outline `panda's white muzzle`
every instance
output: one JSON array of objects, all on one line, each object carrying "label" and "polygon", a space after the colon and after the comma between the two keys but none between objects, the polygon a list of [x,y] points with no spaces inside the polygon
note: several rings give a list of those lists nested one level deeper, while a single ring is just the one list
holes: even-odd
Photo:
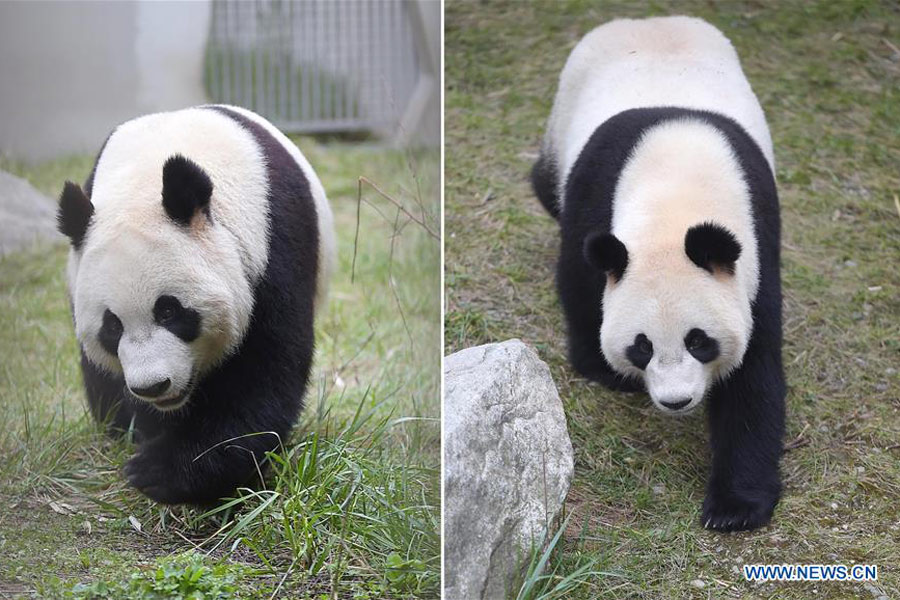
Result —
[{"label": "panda's white muzzle", "polygon": [[193,383],[193,361],[189,346],[173,334],[162,328],[155,328],[149,332],[123,335],[118,346],[118,354],[128,391],[137,398],[150,404],[155,408],[162,411],[174,410],[180,407],[188,400]]},{"label": "panda's white muzzle", "polygon": [[645,373],[645,383],[650,396],[655,406],[665,413],[683,415],[692,412],[701,402],[706,393],[707,379],[703,365],[688,355],[683,355],[676,360],[661,360],[655,356],[647,366]]}]

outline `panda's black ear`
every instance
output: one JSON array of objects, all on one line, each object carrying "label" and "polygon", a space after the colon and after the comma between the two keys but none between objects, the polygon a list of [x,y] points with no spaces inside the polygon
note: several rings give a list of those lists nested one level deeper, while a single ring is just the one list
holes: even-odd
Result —
[{"label": "panda's black ear", "polygon": [[204,170],[198,165],[189,159],[181,155],[174,155],[167,160],[163,168],[162,202],[166,212],[174,221],[185,226],[189,225],[194,216],[201,212],[210,219],[209,205],[213,188],[211,180]]},{"label": "panda's black ear", "polygon": [[724,227],[713,223],[704,223],[691,227],[687,232],[685,238],[685,251],[690,260],[699,267],[713,273],[718,269],[734,275],[735,264],[741,253],[741,246],[734,234]]},{"label": "panda's black ear", "polygon": [[624,244],[611,233],[591,232],[585,239],[583,247],[583,253],[586,260],[593,267],[610,275],[617,281],[621,280],[628,265],[628,253]]},{"label": "panda's black ear", "polygon": [[76,251],[81,249],[91,218],[94,212],[94,208],[90,200],[79,185],[67,180],[60,197],[57,218],[58,230],[69,238],[73,247]]}]

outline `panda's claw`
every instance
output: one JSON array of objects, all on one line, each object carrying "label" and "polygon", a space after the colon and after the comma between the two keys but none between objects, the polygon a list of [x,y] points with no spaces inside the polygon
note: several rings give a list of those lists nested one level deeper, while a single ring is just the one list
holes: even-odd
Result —
[{"label": "panda's claw", "polygon": [[703,518],[704,528],[722,531],[734,531],[751,530],[764,526],[770,521],[777,499],[777,494],[770,497],[759,494],[757,490],[756,493],[743,495],[734,493],[725,494],[712,492],[708,494],[703,506]]}]

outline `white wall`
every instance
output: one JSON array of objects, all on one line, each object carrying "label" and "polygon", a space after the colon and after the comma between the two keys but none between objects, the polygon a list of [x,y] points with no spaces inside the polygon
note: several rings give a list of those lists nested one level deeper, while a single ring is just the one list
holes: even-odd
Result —
[{"label": "white wall", "polygon": [[44,2],[0,2],[0,153],[19,158],[38,160],[78,152],[96,152],[114,125],[141,114],[203,103],[202,70],[203,54],[209,27],[209,2],[168,1],[164,2],[70,2],[60,0]]}]

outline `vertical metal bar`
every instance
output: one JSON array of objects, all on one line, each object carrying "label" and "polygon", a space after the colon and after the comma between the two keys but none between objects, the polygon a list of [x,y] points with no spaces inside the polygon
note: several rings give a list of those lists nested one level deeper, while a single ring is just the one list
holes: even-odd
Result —
[{"label": "vertical metal bar", "polygon": [[235,74],[236,90],[235,99],[235,103],[239,105],[245,105],[245,58],[246,54],[244,50],[243,30],[241,24],[244,20],[242,5],[239,0],[232,0],[236,13],[233,20],[236,33]]},{"label": "vertical metal bar", "polygon": [[235,90],[234,99],[234,104],[238,105],[243,104],[243,60],[242,56],[243,48],[243,44],[240,23],[243,19],[243,16],[239,0],[231,0],[233,11],[232,18],[232,22],[235,33],[235,37],[233,71]]},{"label": "vertical metal bar", "polygon": [[254,32],[253,41],[255,72],[251,64],[254,102],[254,110],[263,113],[265,110],[264,104],[265,82],[265,67],[263,61],[263,55],[265,51],[265,25],[264,12],[265,6],[261,0],[257,0],[254,3],[256,21],[255,22],[256,26]]},{"label": "vertical metal bar", "polygon": [[289,9],[288,34],[289,44],[288,48],[287,81],[288,96],[287,120],[293,121],[297,118],[294,111],[298,103],[297,91],[299,86],[294,59],[296,47],[296,42],[295,35],[296,24],[294,12],[294,2],[288,2]]},{"label": "vertical metal bar", "polygon": [[364,85],[365,71],[363,58],[365,53],[365,35],[361,24],[364,18],[362,5],[358,4],[356,6],[354,25],[354,38],[357,44],[356,53],[353,69],[357,89],[356,94],[359,100],[354,111],[354,116],[358,118],[363,114],[362,103],[365,96],[364,91]]},{"label": "vertical metal bar", "polygon": [[279,114],[279,118],[283,121],[289,121],[287,114],[288,100],[288,80],[287,76],[288,56],[288,34],[292,23],[288,19],[290,12],[291,3],[287,2],[287,15],[283,8],[280,21],[281,26],[278,32],[278,65],[281,83],[278,98],[281,104],[278,110]]},{"label": "vertical metal bar", "polygon": [[352,38],[350,34],[350,30],[349,3],[345,2],[342,5],[342,41],[341,45],[342,51],[342,65],[341,70],[344,83],[343,106],[341,111],[344,118],[350,119],[349,98],[351,94],[350,89],[350,83],[351,79],[350,74],[350,57]]},{"label": "vertical metal bar", "polygon": [[298,60],[300,64],[300,78],[301,90],[298,120],[302,122],[306,122],[306,117],[308,102],[308,85],[307,81],[308,69],[306,48],[309,40],[308,31],[308,18],[309,6],[308,2],[296,5],[302,8],[300,18],[303,25],[303,33],[298,45]]},{"label": "vertical metal bar", "polygon": [[215,8],[215,4],[210,2],[210,25],[207,37],[207,42],[204,61],[204,82],[206,95],[207,99],[215,97],[216,79],[216,67],[214,59],[216,52],[215,21],[216,17]]},{"label": "vertical metal bar", "polygon": [[255,55],[254,33],[256,24],[253,20],[255,13],[252,2],[242,3],[244,11],[247,15],[242,19],[246,50],[243,55],[243,95],[244,93],[243,105],[252,110],[254,101],[253,92],[254,75],[255,75],[253,66]]},{"label": "vertical metal bar", "polygon": [[330,18],[330,2],[323,2],[320,26],[318,30],[319,36],[317,46],[317,59],[316,63],[319,71],[318,81],[317,85],[320,99],[319,110],[319,119],[327,121],[329,117],[328,98],[329,100],[328,87],[328,46],[327,42],[328,38],[328,30]]},{"label": "vertical metal bar", "polygon": [[368,21],[368,35],[370,40],[371,48],[368,58],[368,70],[372,82],[371,86],[372,110],[371,117],[376,118],[379,113],[379,106],[380,102],[378,80],[375,61],[377,53],[377,37],[375,33],[377,28],[375,20],[375,3],[369,4],[370,10],[370,17]]},{"label": "vertical metal bar", "polygon": [[229,56],[229,68],[231,83],[229,95],[229,104],[236,104],[240,101],[238,99],[239,87],[238,59],[239,45],[239,32],[237,28],[237,17],[239,16],[234,14],[235,7],[233,2],[229,4],[227,0],[223,0],[228,11],[228,20],[230,27],[233,31],[231,38]]},{"label": "vertical metal bar", "polygon": [[311,121],[319,119],[319,103],[318,99],[319,85],[318,54],[318,31],[321,26],[319,21],[320,17],[320,1],[314,0],[312,5],[313,11],[313,29],[311,33],[311,40],[310,67],[311,103],[310,107],[311,115]]},{"label": "vertical metal bar", "polygon": [[279,79],[280,57],[280,33],[282,26],[282,8],[281,3],[277,0],[269,0],[272,10],[268,28],[269,32],[268,37],[269,37],[267,53],[269,67],[268,72],[269,83],[268,100],[268,110],[272,120],[279,121],[278,106],[277,84]]}]

